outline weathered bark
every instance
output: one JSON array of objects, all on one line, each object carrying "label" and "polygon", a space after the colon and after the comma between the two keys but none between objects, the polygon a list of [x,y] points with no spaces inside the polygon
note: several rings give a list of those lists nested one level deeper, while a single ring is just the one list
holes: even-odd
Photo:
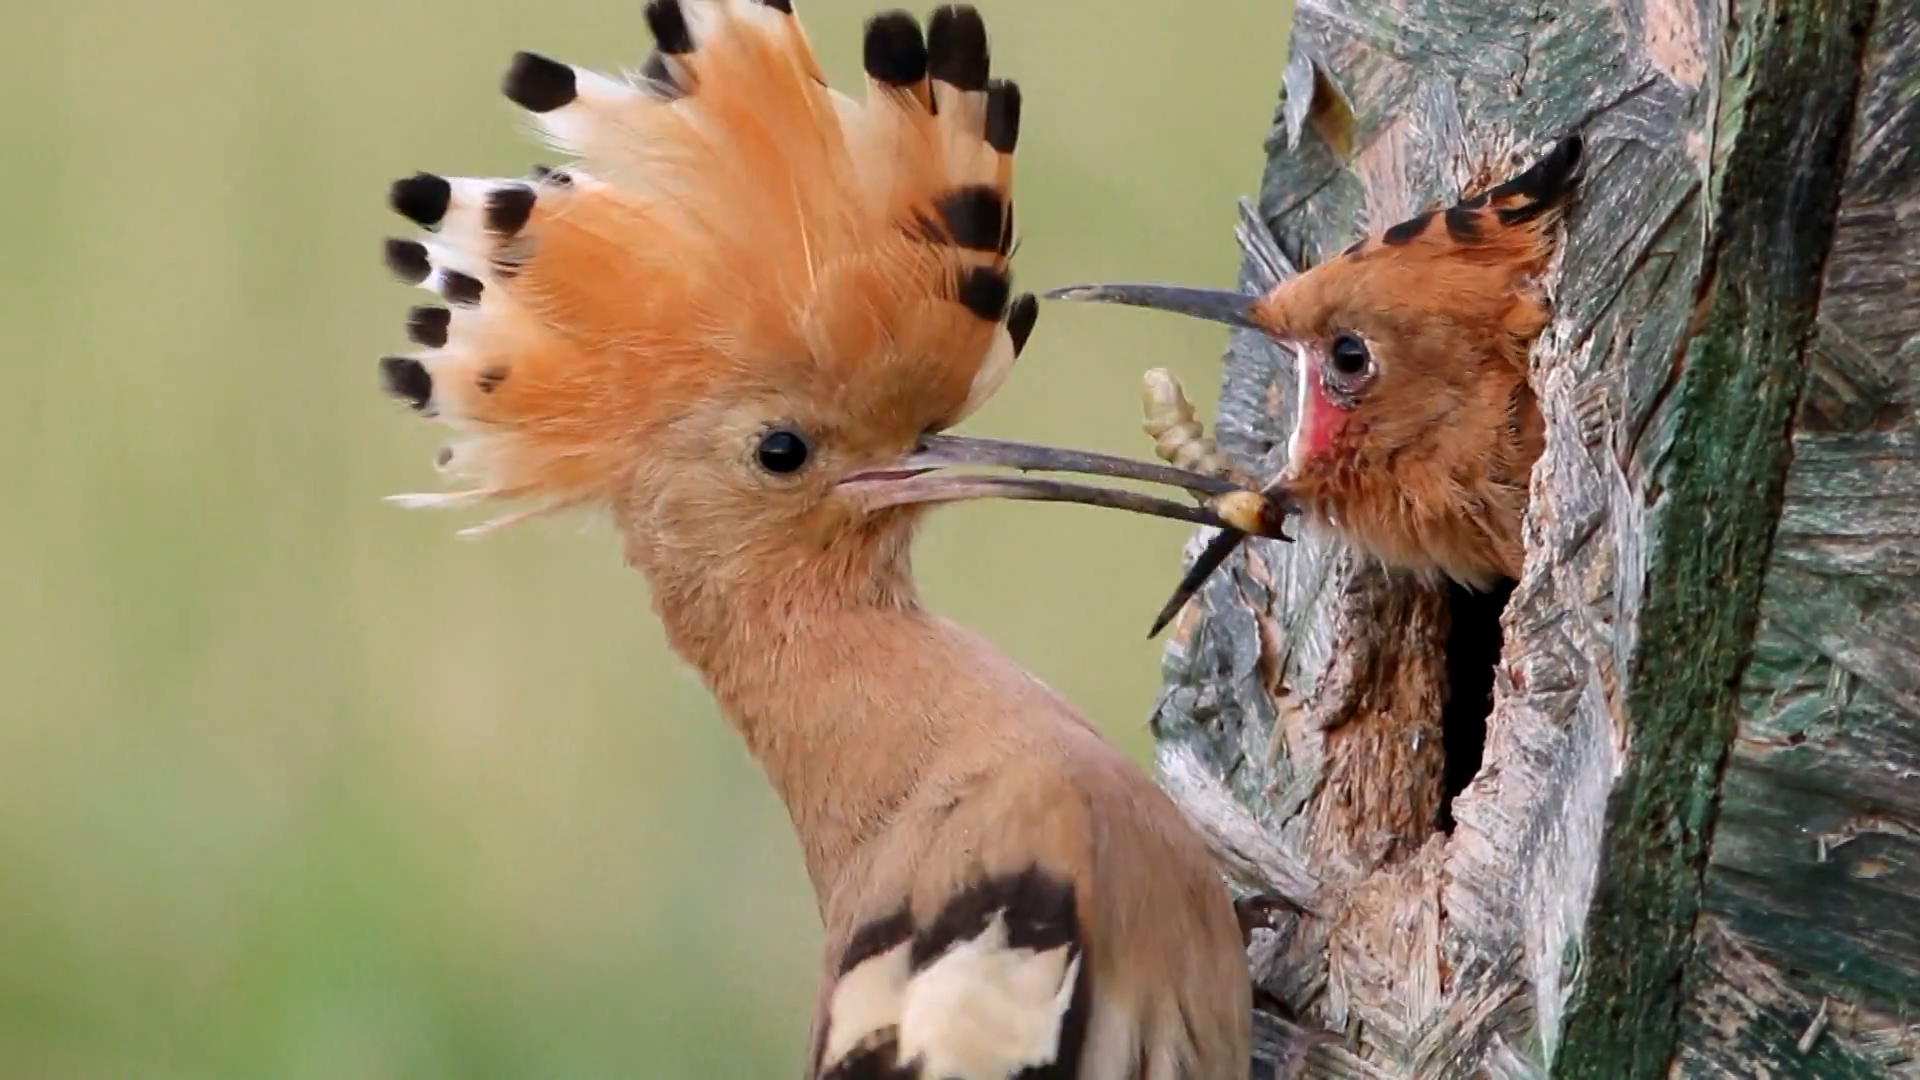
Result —
[{"label": "weathered bark", "polygon": [[[1241,884],[1305,897],[1314,911],[1256,939],[1256,978],[1309,1028],[1332,1028],[1343,1043],[1312,1053],[1316,1076],[1920,1076],[1920,820],[1920,179],[1920,5],[1914,0],[1592,0],[1517,8],[1494,0],[1302,0],[1264,187],[1241,232],[1249,290],[1342,249],[1362,232],[1509,172],[1570,129],[1587,133],[1590,163],[1555,274],[1556,318],[1535,351],[1533,378],[1550,430],[1534,479],[1526,573],[1506,604],[1388,576],[1327,538],[1247,545],[1176,624],[1155,723],[1165,784],[1220,839]],[[1237,333],[1227,357],[1218,438],[1242,466],[1269,476],[1281,461],[1294,406],[1290,355],[1255,335]]]}]

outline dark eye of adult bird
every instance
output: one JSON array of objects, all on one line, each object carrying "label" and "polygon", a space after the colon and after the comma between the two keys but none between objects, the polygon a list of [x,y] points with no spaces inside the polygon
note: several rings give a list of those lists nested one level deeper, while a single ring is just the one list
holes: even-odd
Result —
[{"label": "dark eye of adult bird", "polygon": [[761,466],[775,474],[792,474],[805,466],[810,454],[809,446],[803,437],[791,430],[779,429],[769,432],[760,442],[756,455]]}]

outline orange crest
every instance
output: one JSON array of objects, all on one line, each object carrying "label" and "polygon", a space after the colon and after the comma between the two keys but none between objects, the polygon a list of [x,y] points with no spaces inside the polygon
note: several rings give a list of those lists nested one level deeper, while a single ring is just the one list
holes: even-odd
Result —
[{"label": "orange crest", "polygon": [[502,88],[574,162],[524,180],[413,177],[393,185],[392,206],[427,230],[419,241],[388,241],[388,264],[405,280],[439,293],[448,306],[414,309],[409,333],[422,352],[382,361],[389,390],[457,430],[440,464],[471,481],[468,491],[400,498],[412,506],[526,500],[531,514],[610,498],[638,464],[651,434],[705,400],[718,382],[828,400],[853,424],[911,434],[951,426],[981,404],[1004,380],[1037,315],[1032,297],[1011,297],[1012,165],[1022,99],[1012,82],[990,81],[986,27],[971,7],[942,7],[923,30],[904,12],[877,16],[866,29],[867,98],[860,104],[826,86],[800,24],[782,0],[653,0],[646,13],[658,49],[637,75],[617,80],[524,52],[516,57]]},{"label": "orange crest", "polygon": [[1364,319],[1396,314],[1400,323],[1413,324],[1441,312],[1453,321],[1506,330],[1515,340],[1523,364],[1527,345],[1544,324],[1547,313],[1536,282],[1554,252],[1554,229],[1582,160],[1582,140],[1569,136],[1523,174],[1443,210],[1434,208],[1356,243],[1337,256],[1280,285],[1253,306],[1252,320],[1276,336],[1298,340],[1321,338]]}]

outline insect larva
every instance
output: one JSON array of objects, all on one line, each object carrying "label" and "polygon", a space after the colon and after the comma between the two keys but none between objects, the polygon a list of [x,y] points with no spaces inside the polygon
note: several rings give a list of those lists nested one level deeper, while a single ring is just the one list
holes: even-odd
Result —
[{"label": "insect larva", "polygon": [[1142,386],[1143,430],[1154,438],[1156,455],[1173,466],[1210,476],[1240,481],[1231,463],[1219,449],[1214,439],[1208,436],[1178,378],[1170,370],[1157,368],[1144,373]]}]

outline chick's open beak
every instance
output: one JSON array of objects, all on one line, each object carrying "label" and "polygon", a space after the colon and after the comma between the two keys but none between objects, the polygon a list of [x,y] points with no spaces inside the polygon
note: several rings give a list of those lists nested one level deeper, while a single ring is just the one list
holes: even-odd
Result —
[{"label": "chick's open beak", "polygon": [[[1227,481],[1182,470],[1108,455],[1015,442],[944,435],[925,436],[916,449],[892,466],[853,474],[840,481],[839,487],[869,509],[992,498],[1079,503],[1174,519],[1277,539],[1288,539],[1282,528],[1289,506],[1282,501],[1239,488]],[[1186,491],[1195,501],[1182,502],[1125,489],[1064,480],[1017,475],[943,471],[968,467],[994,467],[1025,472],[1067,473],[1157,484]]]}]

